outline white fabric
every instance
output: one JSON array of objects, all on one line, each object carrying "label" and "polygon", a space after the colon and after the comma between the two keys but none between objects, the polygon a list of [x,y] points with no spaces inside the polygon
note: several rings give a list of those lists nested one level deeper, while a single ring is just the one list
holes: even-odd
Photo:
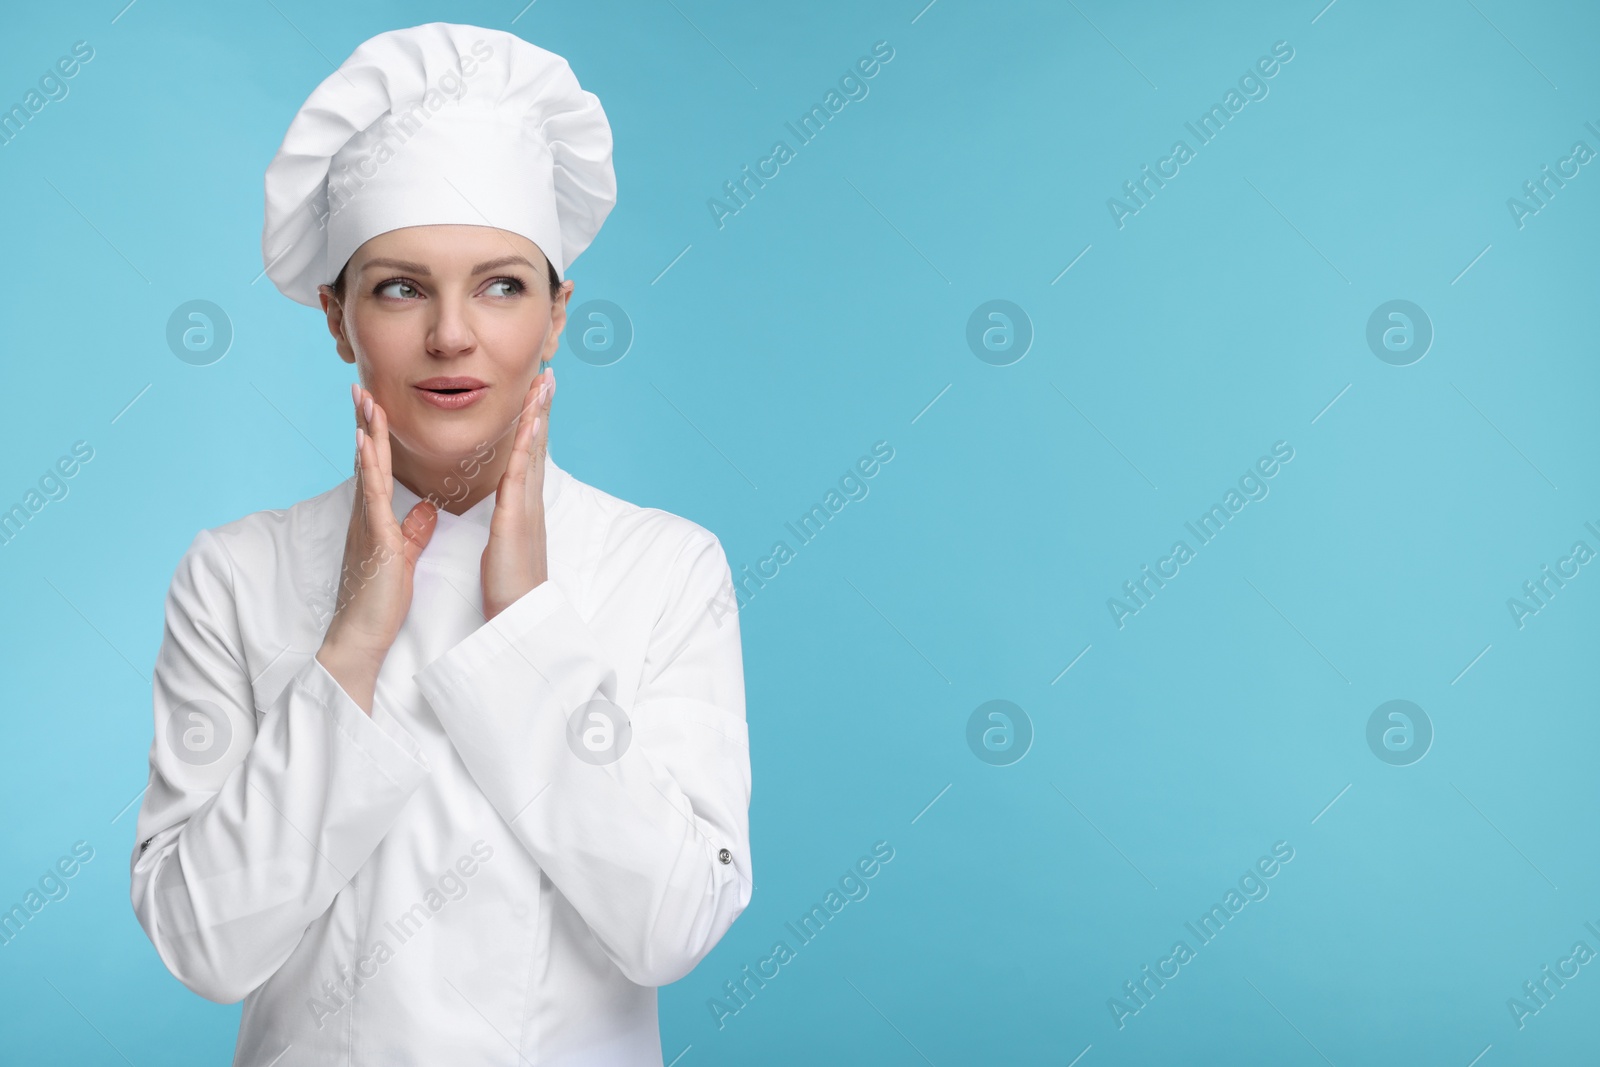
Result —
[{"label": "white fabric", "polygon": [[351,255],[369,238],[402,227],[436,224],[488,225],[520,234],[537,244],[561,277],[593,239],[616,201],[611,129],[597,96],[582,89],[565,59],[503,30],[439,22],[382,33],[364,42],[310,94],[291,122],[280,147],[266,170],[263,251],[266,272],[280,290],[300,303],[319,308],[317,285],[332,283]]},{"label": "white fabric", "polygon": [[[545,490],[550,578],[485,624],[479,571],[494,495],[458,517],[444,512],[416,568],[412,607],[381,671],[370,719],[313,656],[326,632],[355,479],[284,510],[262,511],[198,534],[175,571],[153,684],[155,735],[131,868],[132,905],[166,967],[191,990],[220,1003],[245,999],[234,1064],[602,1067],[662,1064],[654,987],[682,978],[718,941],[752,897],[747,817],[751,785],[739,630],[726,558],[715,535],[679,516],[626,503],[573,478],[547,458]],[[634,728],[630,746],[616,762],[597,766],[574,756],[565,732],[570,712],[597,696],[624,708]],[[211,736],[221,758],[174,744],[205,700],[227,724]],[[418,498],[396,482],[394,511],[401,518]]]}]

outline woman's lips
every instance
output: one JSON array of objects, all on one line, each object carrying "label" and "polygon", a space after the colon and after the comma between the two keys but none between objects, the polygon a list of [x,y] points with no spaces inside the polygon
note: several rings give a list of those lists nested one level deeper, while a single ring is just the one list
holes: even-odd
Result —
[{"label": "woman's lips", "polygon": [[460,377],[439,377],[429,379],[415,384],[414,388],[425,402],[444,410],[455,410],[468,407],[483,397],[489,387],[479,379]]}]

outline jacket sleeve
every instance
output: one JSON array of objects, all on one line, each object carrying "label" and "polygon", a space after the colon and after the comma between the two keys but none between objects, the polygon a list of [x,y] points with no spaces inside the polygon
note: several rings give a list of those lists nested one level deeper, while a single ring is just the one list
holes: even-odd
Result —
[{"label": "jacket sleeve", "polygon": [[430,769],[415,740],[398,725],[371,720],[312,654],[259,720],[238,624],[230,555],[218,537],[203,529],[178,565],[166,601],[164,635],[153,677],[154,737],[149,757],[149,785],[140,811],[131,871],[132,907],[164,964],[186,987],[215,1002],[234,1003],[267,980],[288,958],[305,932],[368,858]]},{"label": "jacket sleeve", "polygon": [[617,708],[616,671],[592,631],[561,589],[548,579],[424,668],[415,678],[473,778],[550,880],[585,921],[606,953],[629,980],[639,985],[662,986],[685,976],[715,945],[750,901],[753,886],[748,834],[750,775],[740,637],[728,566],[719,541],[704,532],[681,548],[666,582],[667,597],[650,636],[640,683],[630,708]]}]

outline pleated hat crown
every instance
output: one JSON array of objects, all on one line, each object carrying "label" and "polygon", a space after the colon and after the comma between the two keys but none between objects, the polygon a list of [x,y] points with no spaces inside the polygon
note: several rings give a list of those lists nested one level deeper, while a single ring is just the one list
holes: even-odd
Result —
[{"label": "pleated hat crown", "polygon": [[572,262],[591,243],[616,201],[610,125],[597,96],[581,88],[566,59],[503,30],[439,22],[385,32],[365,41],[311,93],[294,117],[265,175],[264,261],[267,274],[282,293],[303,304],[320,308],[317,286],[332,283],[356,249],[373,236],[403,227],[434,224],[488,225],[523,235],[537,245],[563,279]]}]

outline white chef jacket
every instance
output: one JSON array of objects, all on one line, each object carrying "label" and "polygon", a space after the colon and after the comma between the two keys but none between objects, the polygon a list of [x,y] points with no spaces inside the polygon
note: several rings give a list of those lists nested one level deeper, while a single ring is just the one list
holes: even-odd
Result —
[{"label": "white chef jacket", "polygon": [[[661,1065],[656,988],[687,975],[748,905],[753,887],[747,816],[751,788],[739,628],[727,560],[716,536],[681,516],[624,502],[574,478],[547,458],[544,487],[549,578],[486,624],[482,615],[480,566],[495,495],[457,516],[444,512],[416,567],[411,608],[379,675],[370,718],[315,658],[333,607],[356,479],[286,509],[260,512],[197,534],[173,576],[153,684],[155,735],[131,868],[132,906],[166,967],[191,990],[220,1003],[244,1000],[235,1066],[532,1064],[547,1067]],[[605,763],[605,723],[579,711],[604,699],[627,713],[611,735],[622,755]],[[393,510],[401,519],[419,498],[396,481]]]}]

